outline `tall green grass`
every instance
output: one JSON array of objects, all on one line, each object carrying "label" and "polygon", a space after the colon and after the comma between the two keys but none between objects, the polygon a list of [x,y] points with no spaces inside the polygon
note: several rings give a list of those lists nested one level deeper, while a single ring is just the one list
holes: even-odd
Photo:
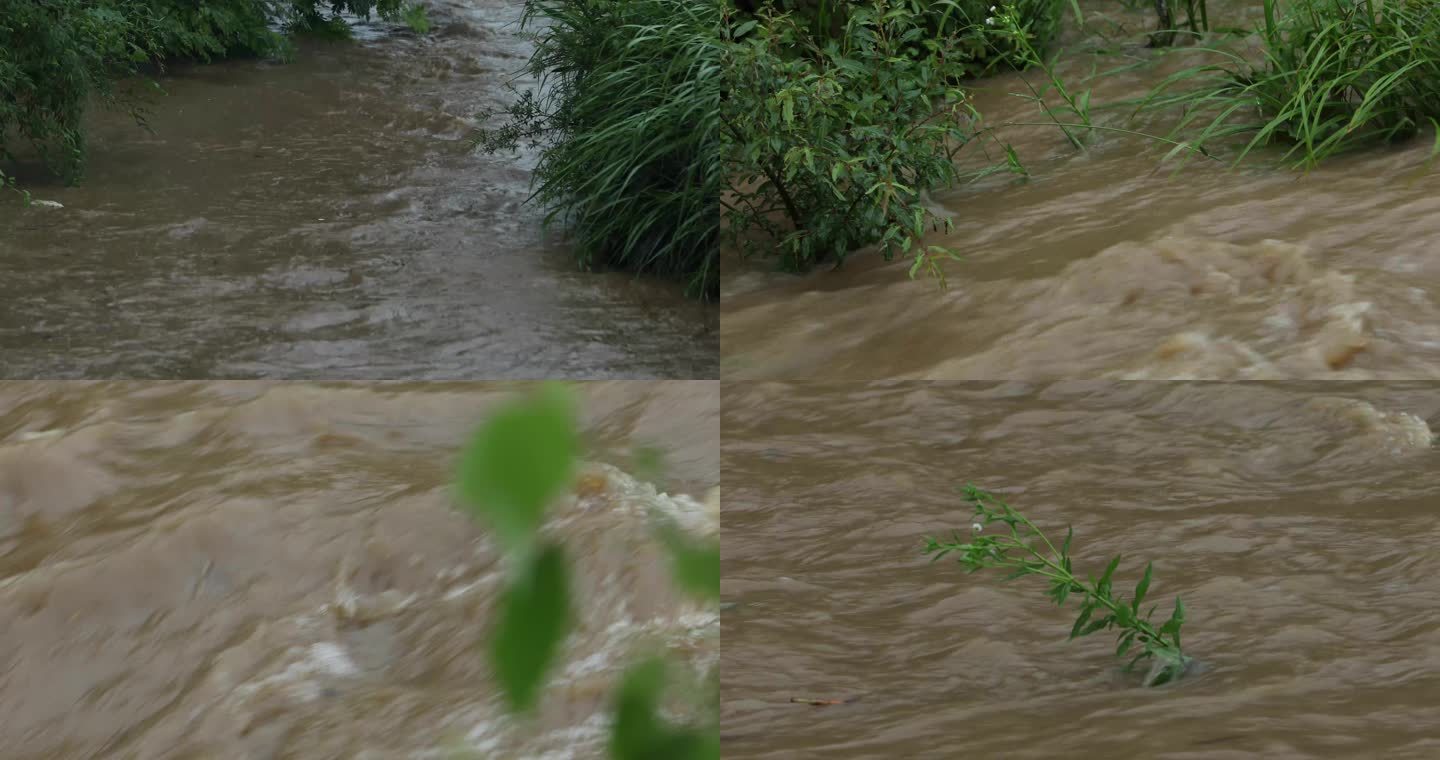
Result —
[{"label": "tall green grass", "polygon": [[498,128],[477,130],[474,143],[488,152],[514,149],[523,141],[541,149],[532,198],[547,208],[546,224],[564,221],[582,264],[592,267],[613,267],[685,278],[692,293],[717,295],[720,181],[719,123],[721,52],[715,32],[720,20],[719,6],[709,0],[527,0],[521,26],[538,26],[529,70],[543,81],[539,93],[529,92],[507,110],[509,121]]},{"label": "tall green grass", "polygon": [[1265,19],[1258,32],[1264,49],[1257,64],[1230,50],[1208,49],[1224,58],[1222,63],[1190,67],[1167,78],[1140,104],[1140,110],[1177,110],[1180,117],[1176,132],[1197,145],[1248,137],[1236,160],[1265,144],[1287,144],[1281,160],[1308,169],[1329,157],[1368,146],[1414,137],[1427,127],[1440,130],[1440,4],[1418,0],[1263,0]]}]

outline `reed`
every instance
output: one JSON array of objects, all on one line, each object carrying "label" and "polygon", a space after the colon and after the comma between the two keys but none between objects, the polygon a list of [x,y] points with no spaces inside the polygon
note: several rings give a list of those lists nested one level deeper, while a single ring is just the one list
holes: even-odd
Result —
[{"label": "reed", "polygon": [[1236,163],[1258,147],[1274,144],[1287,145],[1280,160],[1308,170],[1329,157],[1361,148],[1409,139],[1428,127],[1436,130],[1435,154],[1440,148],[1440,4],[1410,0],[1264,0],[1264,20],[1257,32],[1263,47],[1258,63],[1227,49],[1203,48],[1221,57],[1220,62],[1190,67],[1167,77],[1137,104],[1136,113],[1166,111],[1178,114],[1175,133],[1198,145],[1249,137],[1236,155]]}]

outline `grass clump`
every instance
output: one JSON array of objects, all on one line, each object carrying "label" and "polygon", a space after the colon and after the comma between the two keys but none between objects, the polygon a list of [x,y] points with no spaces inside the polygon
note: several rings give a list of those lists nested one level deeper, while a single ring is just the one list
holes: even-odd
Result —
[{"label": "grass clump", "polygon": [[477,130],[473,142],[488,153],[516,149],[522,142],[541,150],[533,197],[547,208],[546,224],[563,219],[574,241],[577,256],[586,267],[608,266],[686,278],[692,294],[718,295],[718,262],[720,173],[718,112],[720,103],[721,51],[714,37],[721,11],[709,0],[527,0],[521,24],[539,26],[528,70],[542,81],[538,92],[528,91],[503,112],[510,118],[500,127]]},{"label": "grass clump", "polygon": [[[1079,613],[1070,631],[1070,640],[1105,630],[1118,630],[1117,658],[1137,650],[1125,668],[1128,673],[1143,663],[1149,666],[1142,682],[1148,687],[1176,681],[1187,673],[1193,661],[1181,649],[1181,628],[1185,621],[1185,607],[1177,595],[1171,617],[1157,627],[1151,620],[1157,606],[1153,606],[1142,616],[1140,611],[1152,579],[1152,564],[1148,564],[1129,601],[1113,589],[1113,577],[1122,557],[1118,555],[1111,560],[1100,577],[1083,581],[1073,573],[1071,553],[1072,528],[1059,548],[1027,518],[990,493],[968,485],[961,492],[975,510],[971,536],[967,538],[956,533],[949,542],[927,536],[924,551],[936,560],[953,553],[969,573],[988,568],[1011,569],[1006,581],[1034,574],[1050,581],[1049,597],[1061,607],[1072,594],[1082,599]],[[1006,530],[998,534],[982,535],[986,528],[999,522]]]},{"label": "grass clump", "polygon": [[1308,169],[1329,157],[1361,148],[1415,137],[1424,127],[1440,128],[1440,5],[1419,0],[1291,0],[1283,5],[1277,0],[1263,0],[1265,19],[1258,31],[1264,52],[1258,64],[1230,51],[1209,49],[1225,57],[1225,62],[1188,68],[1167,78],[1140,105],[1140,110],[1178,109],[1181,115],[1176,134],[1191,131],[1190,141],[1202,146],[1211,141],[1249,136],[1236,162],[1258,147],[1274,143],[1289,144],[1281,160]]}]

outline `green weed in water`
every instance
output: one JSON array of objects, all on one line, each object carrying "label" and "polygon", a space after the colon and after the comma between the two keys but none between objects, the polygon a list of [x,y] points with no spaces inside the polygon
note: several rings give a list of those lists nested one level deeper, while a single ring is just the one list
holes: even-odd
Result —
[{"label": "green weed in water", "polygon": [[[1151,584],[1152,564],[1148,564],[1129,601],[1113,589],[1113,579],[1122,557],[1114,556],[1098,579],[1082,580],[1073,573],[1071,552],[1072,528],[1059,548],[1026,517],[990,493],[968,484],[961,490],[966,501],[975,507],[972,535],[967,538],[957,533],[948,542],[927,536],[923,552],[932,555],[932,562],[953,553],[969,573],[988,568],[1011,569],[1007,581],[1033,574],[1051,581],[1048,596],[1061,607],[1072,594],[1082,599],[1080,610],[1068,636],[1073,639],[1105,630],[1119,631],[1117,658],[1138,650],[1124,669],[1128,672],[1144,662],[1150,665],[1143,684],[1153,686],[1176,681],[1188,671],[1192,661],[1181,649],[1181,628],[1185,621],[1185,609],[1178,595],[1170,618],[1157,627],[1150,621],[1157,606],[1153,606],[1142,616],[1140,611]],[[986,534],[986,529],[997,524],[1005,526],[1003,532]]]},{"label": "green weed in water", "polygon": [[[458,492],[467,509],[493,529],[515,562],[501,597],[498,620],[490,636],[489,663],[512,710],[532,712],[574,622],[569,564],[562,544],[539,535],[546,507],[570,487],[578,462],[577,404],[566,386],[551,384],[497,411],[477,432],[460,458]],[[616,690],[609,753],[614,760],[715,760],[719,759],[718,704],[705,706],[716,720],[678,726],[662,717],[660,707],[671,673],[663,660],[651,658],[628,668]],[[658,539],[668,548],[678,586],[697,599],[719,600],[719,542],[691,537],[666,520],[657,520]],[[717,680],[711,689],[718,699]]]}]

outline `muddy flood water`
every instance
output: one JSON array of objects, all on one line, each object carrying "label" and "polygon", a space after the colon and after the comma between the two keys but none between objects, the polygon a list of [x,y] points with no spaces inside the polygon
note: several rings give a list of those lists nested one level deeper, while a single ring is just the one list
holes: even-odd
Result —
[{"label": "muddy flood water", "polygon": [[476,112],[512,97],[501,86],[526,60],[530,45],[513,34],[522,3],[509,0],[438,0],[426,4],[435,29],[422,38],[395,24],[359,24],[353,44],[301,39],[295,62],[231,61],[205,65],[175,65],[159,81],[169,95],[152,99],[149,134],[123,114],[100,112],[92,121],[88,175],[78,187],[63,187],[31,161],[18,167],[20,181],[39,199],[59,201],[64,209],[23,208],[11,192],[0,204],[0,378],[278,378],[359,379],[714,378],[718,373],[718,310],[683,297],[680,283],[578,271],[560,233],[540,233],[541,209],[523,205],[535,157],[472,155],[466,140]]},{"label": "muddy flood water", "polygon": [[[1431,429],[1440,419],[1440,384],[1128,382],[1076,381],[1059,384],[855,385],[726,384],[723,393],[721,468],[726,489],[722,531],[722,736],[726,758],[844,757],[1111,758],[1434,758],[1440,751],[1440,561],[1436,554],[1440,472]],[[1073,522],[1076,573],[1098,575],[1113,554],[1124,554],[1115,586],[1128,597],[1147,560],[1156,563],[1149,598],[1166,610],[1180,593],[1188,610],[1183,643],[1204,669],[1176,685],[1151,690],[1119,672],[1113,634],[1066,641],[1077,607],[1055,608],[1035,577],[1002,584],[1003,570],[968,574],[950,559],[933,564],[920,554],[921,536],[969,529],[971,511],[954,491],[967,481],[996,492],[1058,539]],[[841,702],[822,708],[788,702],[795,697]]]},{"label": "muddy flood water", "polygon": [[[1337,158],[1308,175],[1273,167],[1263,151],[1232,171],[1227,164],[1195,159],[1177,175],[1160,162],[1171,146],[1111,132],[1093,134],[1088,152],[1076,153],[1054,127],[1016,127],[1002,131],[1033,175],[1027,182],[1008,175],[934,194],[934,205],[954,218],[954,232],[931,234],[925,243],[951,246],[966,260],[946,263],[951,289],[941,293],[933,281],[907,278],[908,260],[885,264],[874,251],[857,254],[837,273],[828,267],[801,277],[775,273],[766,261],[726,261],[722,376],[735,379],[1060,379],[1068,377],[1185,379],[1440,378],[1440,173],[1422,170],[1433,142],[1429,133],[1410,144]],[[1060,75],[1074,92],[1092,87],[1095,106],[1142,97],[1172,71],[1216,60],[1191,51],[1156,59],[1138,34],[1153,25],[1153,11],[1125,13],[1114,3],[1081,2],[1090,23],[1078,33],[1068,10]],[[976,82],[975,104],[989,124],[1044,121],[1036,106],[1010,94],[1028,92],[1018,76],[1006,75]],[[1249,27],[1259,12],[1259,2],[1210,2],[1211,24]],[[1124,126],[1125,111],[1094,111],[1097,125]],[[1129,127],[1164,135],[1174,121],[1159,118]],[[962,154],[963,169],[978,169],[986,159],[972,147]],[[1099,45],[1121,51],[1095,55]],[[1143,63],[1121,74],[1104,72]],[[991,162],[1004,157],[989,145]]]},{"label": "muddy flood water", "polygon": [[[614,678],[632,657],[659,648],[702,669],[713,669],[718,655],[719,612],[673,592],[666,558],[647,525],[651,509],[667,513],[693,531],[711,533],[718,527],[718,383],[588,383],[579,388],[594,456],[574,495],[556,504],[550,526],[565,542],[574,567],[578,622],[561,667],[532,725],[508,719],[484,662],[485,636],[502,577],[498,549],[485,531],[457,509],[450,490],[455,454],[481,419],[514,388],[468,384],[319,385],[240,383],[0,383],[0,621],[0,745],[13,760],[209,758],[562,758],[599,756]],[[636,444],[660,446],[667,454],[667,495],[619,470]]]}]

